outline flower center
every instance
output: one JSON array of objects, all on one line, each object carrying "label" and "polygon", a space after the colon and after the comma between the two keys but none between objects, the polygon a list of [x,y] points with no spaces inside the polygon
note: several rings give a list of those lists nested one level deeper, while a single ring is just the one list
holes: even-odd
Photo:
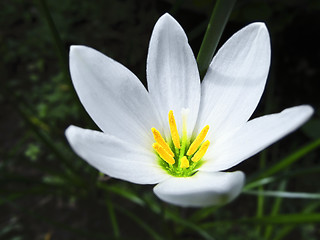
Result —
[{"label": "flower center", "polygon": [[164,168],[170,175],[177,177],[189,177],[195,174],[197,170],[203,163],[202,159],[206,152],[208,148],[210,143],[208,140],[204,141],[209,129],[208,125],[204,127],[197,137],[192,141],[187,137],[187,133],[186,120],[184,115],[182,121],[183,123],[181,140],[179,135],[175,119],[172,110],[170,110],[168,116],[171,138],[166,141],[162,136],[158,130],[154,128],[151,129],[156,143],[153,143],[153,147],[159,159],[160,166]]}]

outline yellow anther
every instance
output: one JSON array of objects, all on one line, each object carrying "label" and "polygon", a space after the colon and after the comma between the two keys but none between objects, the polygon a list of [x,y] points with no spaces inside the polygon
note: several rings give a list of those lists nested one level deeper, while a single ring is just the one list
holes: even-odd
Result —
[{"label": "yellow anther", "polygon": [[170,155],[173,157],[174,157],[174,154],[167,143],[165,141],[158,130],[154,128],[151,129],[154,137],[155,141],[161,145],[169,154]]},{"label": "yellow anther", "polygon": [[205,154],[209,146],[210,142],[208,140],[204,142],[196,153],[192,158],[191,160],[194,162],[198,162]]},{"label": "yellow anther", "polygon": [[198,148],[206,136],[208,132],[209,128],[209,126],[208,125],[204,127],[190,146],[187,152],[188,157],[189,156],[195,153]]},{"label": "yellow anther", "polygon": [[158,143],[154,143],[152,146],[163,160],[172,165],[173,163],[174,165],[175,161],[173,157]]},{"label": "yellow anther", "polygon": [[183,156],[180,160],[180,167],[183,168],[188,168],[189,166],[189,162],[186,156]]},{"label": "yellow anther", "polygon": [[174,144],[176,148],[180,149],[180,143],[179,134],[177,128],[177,127],[173,113],[173,112],[174,111],[170,110],[168,115],[169,119],[169,123],[172,139]]}]

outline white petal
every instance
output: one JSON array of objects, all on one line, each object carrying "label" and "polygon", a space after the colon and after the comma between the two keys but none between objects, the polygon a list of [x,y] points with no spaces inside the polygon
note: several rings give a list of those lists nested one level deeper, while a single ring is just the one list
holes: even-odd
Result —
[{"label": "white petal", "polygon": [[122,65],[92,48],[81,46],[72,46],[70,52],[70,69],[73,83],[82,104],[98,126],[105,132],[123,139],[130,142],[146,146],[152,145],[153,139],[151,129],[153,127],[159,127],[158,118],[154,111],[154,108],[148,93],[140,81],[135,75]]},{"label": "white petal", "polygon": [[160,183],[154,187],[154,192],[161,200],[177,205],[187,207],[203,207],[213,205],[220,205],[225,204],[233,200],[240,193],[244,183],[245,175],[240,171],[235,172],[215,172],[213,173],[197,172],[194,176],[186,178],[170,178]]},{"label": "white petal", "polygon": [[201,171],[218,171],[228,169],[259,152],[270,145],[296,129],[309,119],[313,112],[313,108],[307,105],[299,106],[286,109],[277,114],[271,114],[251,120],[238,130],[223,140],[216,142],[206,154],[207,162],[201,166]]},{"label": "white petal", "polygon": [[169,110],[173,110],[180,133],[182,128],[181,117],[181,110],[187,107],[190,111],[187,125],[189,136],[192,133],[197,117],[200,99],[200,79],[196,62],[192,50],[189,45],[187,38],[183,30],[177,21],[168,14],[164,14],[155,25],[150,42],[147,63],[147,71],[148,89],[161,115],[162,120],[166,130],[168,129],[168,116]]},{"label": "white petal", "polygon": [[66,136],[74,151],[91,165],[100,171],[112,177],[128,181],[139,184],[155,184],[169,177],[157,162],[157,158],[155,154],[133,145],[115,137],[101,132],[84,129],[74,126],[70,126],[66,131]]},{"label": "white petal", "polygon": [[249,119],[256,107],[260,99],[264,89],[268,73],[270,62],[270,41],[268,31],[266,27],[263,23],[254,23],[247,26],[236,33],[226,42],[218,52],[212,61],[203,81],[202,86],[201,104],[197,126],[201,128],[208,124],[212,125],[209,133],[213,134],[217,137],[224,133],[226,129],[231,129],[244,123]]}]

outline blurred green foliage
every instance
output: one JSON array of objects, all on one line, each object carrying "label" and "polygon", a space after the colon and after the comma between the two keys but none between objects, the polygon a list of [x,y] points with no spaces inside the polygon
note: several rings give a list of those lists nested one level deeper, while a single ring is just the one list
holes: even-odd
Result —
[{"label": "blurred green foliage", "polygon": [[[108,0],[102,1],[44,0],[1,0],[0,5],[0,71],[1,75],[0,100],[1,111],[0,124],[1,135],[0,144],[0,239],[161,239],[222,239],[226,240],[249,239],[319,239],[320,199],[304,197],[303,193],[319,193],[319,145],[320,131],[318,82],[320,75],[319,60],[320,54],[318,30],[320,26],[320,4],[319,0],[270,1],[238,0],[221,41],[220,45],[235,31],[253,21],[265,21],[270,31],[272,42],[272,65],[267,88],[255,116],[279,111],[287,107],[305,103],[313,105],[316,111],[312,120],[300,130],[270,148],[261,155],[256,156],[236,167],[246,172],[248,180],[244,193],[232,203],[222,208],[184,209],[168,205],[160,201],[153,195],[151,186],[140,186],[109,178],[100,174],[73,153],[64,138],[64,130],[71,124],[89,128],[96,128],[77,99],[66,66],[69,45],[81,44],[93,47],[122,63],[134,72],[145,85],[145,64],[149,39],[155,22],[165,12],[169,12],[179,21],[186,31],[195,54],[198,52],[214,2],[209,0],[162,1],[158,0]],[[286,192],[301,192],[300,197],[292,198],[283,197]],[[51,26],[43,4],[47,3],[47,9],[52,19]],[[268,191],[275,191],[274,197],[267,197]]]}]

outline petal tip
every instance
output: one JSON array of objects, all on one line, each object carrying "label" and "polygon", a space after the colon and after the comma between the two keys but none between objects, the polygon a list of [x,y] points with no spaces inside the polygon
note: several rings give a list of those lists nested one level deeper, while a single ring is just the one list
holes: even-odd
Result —
[{"label": "petal tip", "polygon": [[263,31],[269,32],[268,31],[266,24],[263,22],[254,22],[252,23],[248,25],[247,24],[247,28],[251,28],[253,30],[258,31],[258,32],[262,30]]},{"label": "petal tip", "polygon": [[175,18],[168,13],[166,13],[162,15],[158,20],[156,24],[157,27],[164,28],[168,28],[168,26],[178,26],[179,29],[183,31],[182,28]]},{"label": "petal tip", "polygon": [[82,48],[82,46],[80,45],[71,45],[70,48],[70,53],[77,51],[77,50]]},{"label": "petal tip", "polygon": [[254,22],[250,24],[249,23],[249,27],[250,25],[258,28],[266,28],[266,24],[263,22]]},{"label": "petal tip", "polygon": [[251,32],[254,33],[259,37],[270,38],[269,36],[269,32],[267,27],[265,23],[263,22],[255,22],[246,26],[245,29],[246,29]]},{"label": "petal tip", "polygon": [[314,108],[312,106],[308,105],[303,105],[303,107],[304,107],[307,114],[311,116],[311,114],[312,116],[314,112]]},{"label": "petal tip", "polygon": [[78,54],[84,51],[85,50],[87,50],[91,48],[81,45],[71,45],[70,48],[69,53],[70,57],[76,55],[74,54]]},{"label": "petal tip", "polygon": [[160,21],[170,21],[174,20],[175,22],[175,20],[169,13],[165,13],[157,20]]},{"label": "petal tip", "polygon": [[306,121],[312,116],[314,112],[314,108],[312,106],[308,105],[301,105],[293,108],[298,109],[295,111],[299,111],[301,115],[304,115],[306,120]]},{"label": "petal tip", "polygon": [[68,141],[71,142],[73,138],[74,134],[75,130],[76,132],[77,127],[73,125],[70,125],[65,131],[65,135]]}]

